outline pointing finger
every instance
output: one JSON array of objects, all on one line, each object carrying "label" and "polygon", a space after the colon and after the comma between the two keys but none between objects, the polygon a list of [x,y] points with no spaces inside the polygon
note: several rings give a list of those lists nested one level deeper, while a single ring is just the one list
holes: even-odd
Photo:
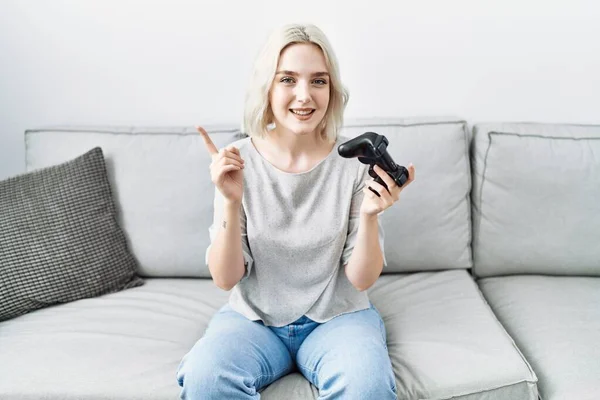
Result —
[{"label": "pointing finger", "polygon": [[211,155],[218,154],[218,150],[210,138],[208,134],[205,130],[205,129],[199,126],[196,126],[197,131],[200,133],[204,140],[206,146],[208,150]]}]

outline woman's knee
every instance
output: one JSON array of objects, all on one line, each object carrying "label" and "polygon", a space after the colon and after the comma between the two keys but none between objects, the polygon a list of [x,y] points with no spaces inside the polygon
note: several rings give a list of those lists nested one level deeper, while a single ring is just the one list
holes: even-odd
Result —
[{"label": "woman's knee", "polygon": [[344,374],[345,378],[343,383],[344,389],[344,393],[353,394],[348,398],[353,398],[354,394],[362,396],[367,399],[397,399],[397,391],[393,372],[381,365],[376,368],[369,368],[365,369],[364,366],[360,366],[350,367],[348,371]]},{"label": "woman's knee", "polygon": [[177,380],[181,388],[181,399],[212,399],[235,398],[246,398],[251,399],[256,393],[252,376],[241,367],[235,363],[235,357],[228,356],[233,349],[229,346],[224,346],[222,342],[203,338],[185,355],[180,364],[177,373]]},{"label": "woman's knee", "polygon": [[395,378],[389,357],[386,350],[363,348],[360,352],[351,351],[346,356],[341,356],[338,361],[323,368],[320,372],[321,389],[325,391],[320,395],[326,395],[328,391],[332,397],[325,396],[324,398],[350,398],[397,399]]}]

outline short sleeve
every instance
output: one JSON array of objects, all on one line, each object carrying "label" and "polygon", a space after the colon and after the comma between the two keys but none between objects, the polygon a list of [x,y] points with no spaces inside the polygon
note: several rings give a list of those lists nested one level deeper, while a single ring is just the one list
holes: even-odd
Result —
[{"label": "short sleeve", "polygon": [[[209,228],[209,233],[211,245],[208,246],[205,253],[205,263],[208,268],[208,257],[211,246],[215,239],[219,228],[221,224],[224,205],[224,199],[219,190],[215,188],[215,193],[213,207],[214,205],[214,217],[213,222]],[[246,216],[243,205],[241,205],[240,214],[241,237],[243,254],[246,271],[242,279],[242,280],[248,277],[253,266],[253,261],[247,237],[246,222]]]},{"label": "short sleeve", "polygon": [[[365,186],[365,181],[371,178],[368,173],[368,165],[362,164],[358,170],[358,175],[355,184],[355,186],[351,200],[349,216],[347,236],[342,255],[341,261],[341,265],[345,266],[348,263],[355,245],[358,231],[358,227],[360,219],[360,210],[364,196],[363,189]],[[378,216],[378,234],[380,246],[382,251],[384,266],[387,266],[387,262],[385,254],[384,242],[385,236],[381,221],[381,216]]]}]

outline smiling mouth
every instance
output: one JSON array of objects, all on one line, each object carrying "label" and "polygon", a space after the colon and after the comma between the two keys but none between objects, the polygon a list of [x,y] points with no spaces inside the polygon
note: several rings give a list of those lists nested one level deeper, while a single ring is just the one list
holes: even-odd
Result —
[{"label": "smiling mouth", "polygon": [[303,110],[299,109],[290,109],[291,112],[296,115],[301,116],[308,116],[314,113],[315,111],[315,109],[307,109]]}]

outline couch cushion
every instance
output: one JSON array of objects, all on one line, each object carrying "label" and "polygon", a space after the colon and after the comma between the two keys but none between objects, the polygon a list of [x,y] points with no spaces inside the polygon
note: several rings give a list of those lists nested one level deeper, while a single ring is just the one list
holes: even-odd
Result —
[{"label": "couch cushion", "polygon": [[[205,251],[209,244],[208,228],[212,222],[214,190],[209,171],[210,158],[201,137],[193,128],[166,128],[67,127],[26,131],[26,169],[30,170],[52,165],[69,159],[92,147],[99,146],[103,150],[116,204],[118,208],[119,222],[128,237],[132,251],[139,263],[140,275],[148,277],[210,277],[209,271],[205,264]],[[206,127],[217,146],[221,147],[239,137],[239,132],[233,127],[216,127]]]},{"label": "couch cushion", "polygon": [[[73,157],[91,146],[99,146],[103,149],[121,224],[139,263],[139,274],[146,277],[211,277],[205,262],[205,251],[210,243],[208,229],[212,221],[214,190],[208,170],[210,158],[199,135],[193,128],[95,127],[60,127],[26,131],[26,169],[30,170],[58,163]],[[389,151],[396,162],[405,165],[412,161],[417,168],[418,178],[402,196],[402,205],[386,211],[381,220],[387,233],[385,249],[388,266],[384,272],[431,270],[471,267],[470,228],[470,174],[467,154],[468,142],[466,123],[459,119],[426,118],[413,120],[389,119],[350,120],[340,133],[353,137],[369,130],[384,134],[390,141]],[[234,126],[206,127],[216,145],[221,147],[241,138],[239,131]]]},{"label": "couch cushion", "polygon": [[395,370],[399,399],[502,399],[537,400],[536,376],[509,336],[495,317],[468,272],[463,270],[440,272],[426,272],[401,276],[383,275],[369,291],[370,298],[382,315],[387,329],[389,353]]},{"label": "couch cushion", "polygon": [[143,281],[136,275],[137,262],[129,250],[125,235],[116,221],[116,212],[107,175],[102,150],[96,147],[66,162],[6,179],[0,182],[0,321],[18,316],[34,310],[57,304],[100,295],[141,285]]},{"label": "couch cushion", "polygon": [[369,130],[384,135],[389,140],[388,151],[396,163],[405,166],[412,162],[416,169],[416,180],[402,193],[399,204],[385,211],[381,218],[385,234],[385,251],[388,264],[383,272],[429,271],[472,267],[471,257],[470,170],[468,155],[468,131],[466,122],[455,118],[426,118],[420,119],[374,119],[348,121],[341,133],[353,138]]},{"label": "couch cushion", "polygon": [[[228,293],[218,289],[209,279],[147,279],[145,286],[97,298],[82,300],[33,312],[0,324],[0,397],[4,400],[39,399],[60,400],[103,398],[116,400],[157,399],[175,399],[179,393],[176,377],[176,369],[182,357],[202,335],[213,314],[226,302]],[[387,328],[388,346],[396,376],[399,399],[448,399],[473,400],[485,395],[487,399],[537,399],[536,378],[486,304],[467,271],[452,271],[382,276],[369,291],[371,299],[383,316]],[[262,399],[269,400],[287,398],[294,400],[317,398],[317,390],[296,371],[262,390]]]},{"label": "couch cushion", "polygon": [[226,301],[227,293],[217,288],[209,279],[146,279],[146,285],[110,295],[78,301],[33,312],[0,324],[0,400],[23,400],[27,399],[64,400],[104,399],[121,400],[168,400],[178,398],[180,389],[176,379],[176,370],[183,356],[201,336],[210,318]]},{"label": "couch cushion", "polygon": [[590,277],[515,276],[486,278],[478,282],[491,307],[531,364],[539,378],[538,384],[541,397],[545,400],[562,400],[566,399],[589,400],[600,399],[600,301],[600,278]]},{"label": "couch cushion", "polygon": [[[369,291],[369,296],[382,315],[386,327],[388,348],[394,369],[399,399],[414,400],[420,399],[487,400],[538,400],[537,377],[512,340],[500,324],[483,298],[467,271],[427,272],[407,275],[391,274],[381,277]],[[292,373],[268,386],[262,393],[261,399],[272,400],[285,398],[293,400],[317,399],[318,391],[298,373]]]},{"label": "couch cushion", "polygon": [[474,236],[473,240],[474,272],[479,277],[525,273],[531,274],[600,275],[600,177],[600,126],[533,124],[485,124],[475,126],[473,146],[474,169],[473,204]]}]

